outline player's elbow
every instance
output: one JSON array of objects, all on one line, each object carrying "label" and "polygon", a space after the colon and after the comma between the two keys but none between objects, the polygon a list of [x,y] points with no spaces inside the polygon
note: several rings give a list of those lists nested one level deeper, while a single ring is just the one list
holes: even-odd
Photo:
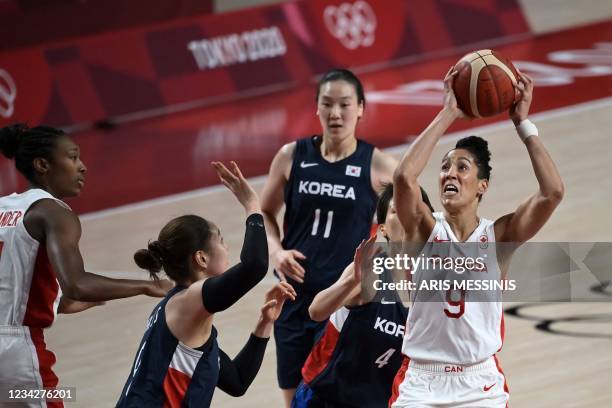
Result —
[{"label": "player's elbow", "polygon": [[308,311],[309,313],[310,319],[316,322],[321,322],[325,319],[322,319],[320,314],[315,310],[314,311],[312,307],[310,307]]},{"label": "player's elbow", "polygon": [[86,301],[88,297],[87,292],[83,285],[80,285],[79,282],[75,282],[71,281],[64,284],[61,289],[63,294],[68,298],[78,301]]},{"label": "player's elbow", "polygon": [[257,254],[249,257],[243,260],[243,265],[261,280],[264,278],[267,272],[269,263],[268,255],[266,251],[266,254]]},{"label": "player's elbow", "polygon": [[565,194],[565,189],[564,185],[560,180],[560,182],[546,193],[545,198],[550,204],[555,206],[555,207],[560,204],[560,203],[563,199]]},{"label": "player's elbow", "polygon": [[399,166],[394,170],[393,177],[393,181],[394,185],[401,184],[405,184],[407,180],[408,176]]},{"label": "player's elbow", "polygon": [[64,283],[61,287],[62,292],[66,297],[76,301],[94,301],[98,300],[96,294],[96,290],[92,286],[88,284],[86,277],[81,277],[76,279],[72,279],[69,281]]},{"label": "player's elbow", "polygon": [[409,191],[415,188],[416,185],[418,189],[418,183],[416,183],[416,178],[405,170],[402,171],[398,166],[394,172],[393,176],[393,180],[394,188],[405,191]]},{"label": "player's elbow", "polygon": [[266,221],[268,222],[275,219],[275,216],[274,211],[267,207],[262,204],[261,208],[261,212],[264,219],[264,221]]},{"label": "player's elbow", "polygon": [[559,203],[563,200],[565,193],[565,187],[563,183],[561,182],[559,182],[559,186],[554,190],[553,195],[554,199]]},{"label": "player's elbow", "polygon": [[328,318],[328,316],[324,316],[326,315],[314,305],[312,303],[308,310],[310,318],[314,321],[318,322],[322,322]]}]

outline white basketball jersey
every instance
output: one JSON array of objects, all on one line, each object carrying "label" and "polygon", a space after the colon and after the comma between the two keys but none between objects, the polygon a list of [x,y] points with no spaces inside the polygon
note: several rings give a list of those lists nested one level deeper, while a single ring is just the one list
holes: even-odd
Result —
[{"label": "white basketball jersey", "polygon": [[16,193],[0,198],[0,325],[15,326],[25,326],[43,328],[50,327],[56,315],[61,293],[55,272],[51,266],[45,248],[27,232],[23,222],[25,214],[31,205],[42,199],[52,199],[69,209],[65,203],[55,198],[46,191],[39,189],[32,189],[20,194]]},{"label": "white basketball jersey", "polygon": [[[502,347],[503,337],[503,315],[500,297],[493,297],[493,301],[470,301],[471,292],[452,291],[440,290],[435,292],[434,300],[419,299],[420,291],[413,297],[408,316],[402,352],[411,359],[417,361],[447,363],[461,365],[468,365],[483,361],[495,354]],[[442,246],[452,253],[451,257],[465,256],[486,258],[486,275],[481,270],[471,271],[475,275],[501,277],[495,249],[494,222],[481,218],[477,227],[465,242],[473,242],[478,244],[450,244],[459,242],[441,211],[433,214],[436,222],[431,234],[421,252],[426,257],[437,257]],[[426,271],[419,268],[412,277],[417,286],[424,280]],[[439,244],[447,241],[449,244]],[[460,303],[459,298],[465,300]]]}]

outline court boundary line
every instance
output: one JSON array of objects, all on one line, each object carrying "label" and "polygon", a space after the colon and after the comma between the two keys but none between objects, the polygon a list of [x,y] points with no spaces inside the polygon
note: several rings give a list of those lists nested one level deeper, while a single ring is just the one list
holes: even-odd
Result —
[{"label": "court boundary line", "polygon": [[[220,184],[197,189],[127,204],[102,210],[86,213],[79,216],[82,222],[93,221],[116,215],[126,214],[131,212],[205,196],[216,192],[225,191],[226,187]],[[534,121],[543,120],[549,120],[563,115],[579,113],[612,105],[612,97],[608,97],[541,112],[529,116]],[[508,119],[490,124],[478,126],[467,129],[446,134],[438,143],[438,145],[450,144],[466,136],[476,133],[491,132],[503,129],[511,130],[513,126]],[[386,153],[395,154],[403,152],[410,146],[411,142],[381,149]],[[267,175],[263,175],[247,178],[252,185],[258,185],[266,179]]]}]

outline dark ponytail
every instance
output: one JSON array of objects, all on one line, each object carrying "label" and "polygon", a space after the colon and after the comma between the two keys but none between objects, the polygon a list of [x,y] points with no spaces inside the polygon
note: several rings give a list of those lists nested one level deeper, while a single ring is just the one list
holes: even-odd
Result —
[{"label": "dark ponytail", "polygon": [[190,263],[192,255],[199,250],[208,250],[212,231],[210,223],[202,217],[195,215],[185,215],[169,221],[162,229],[157,240],[149,243],[147,249],[139,249],[134,255],[134,261],[141,268],[149,271],[153,279],[157,278],[157,274],[163,269],[172,280],[179,281],[187,279],[190,273]]},{"label": "dark ponytail", "polygon": [[0,129],[0,150],[4,156],[9,159],[13,159],[16,154],[21,140],[21,136],[24,131],[28,127],[23,124],[14,124]]},{"label": "dark ponytail", "polygon": [[147,249],[141,249],[137,251],[134,255],[134,260],[137,265],[141,268],[149,271],[150,274],[153,279],[158,279],[157,275],[161,270],[163,266],[163,258],[161,254],[161,250],[160,245],[158,241],[154,241],[149,243]]}]

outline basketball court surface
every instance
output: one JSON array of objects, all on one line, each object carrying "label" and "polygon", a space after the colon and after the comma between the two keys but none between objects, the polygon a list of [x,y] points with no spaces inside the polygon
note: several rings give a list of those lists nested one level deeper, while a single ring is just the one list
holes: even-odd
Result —
[{"label": "basketball court surface", "polygon": [[[170,218],[190,212],[201,215],[219,225],[233,262],[237,261],[243,237],[244,213],[228,191],[218,185],[210,160],[236,160],[259,191],[273,155],[281,145],[320,130],[314,112],[314,83],[261,96],[155,118],[145,118],[108,129],[74,133],[89,171],[83,197],[70,203],[81,215],[83,231],[81,247],[87,270],[113,277],[145,278],[132,259],[133,253],[147,244]],[[511,58],[517,67],[535,77],[536,86],[530,119],[538,126],[542,139],[559,168],[566,188],[564,201],[534,241],[565,242],[612,242],[612,221],[609,216],[612,185],[612,23],[610,6],[601,8],[605,1],[577,2],[563,1],[551,7],[571,10],[549,18],[547,8],[532,2],[523,2],[534,32],[546,32],[576,23],[584,25],[500,44],[495,48]],[[512,407],[612,407],[612,286],[608,285],[599,296],[601,302],[507,304],[505,343],[499,358],[509,383]],[[74,315],[61,315],[47,333],[47,345],[59,357],[55,369],[62,386],[76,386],[77,402],[66,406],[111,407],[117,400],[130,369],[147,317],[158,300],[139,297],[117,301]],[[442,77],[465,50],[457,52],[414,64],[410,61],[386,67],[370,67],[357,72],[366,86],[367,112],[356,134],[399,158],[440,107]],[[481,215],[491,219],[509,212],[538,187],[526,151],[507,117],[499,116],[490,119],[457,123],[437,147],[420,181],[431,197],[435,208],[439,210],[437,179],[438,161],[459,137],[474,134],[487,138],[492,154],[492,176],[490,188],[481,205]],[[220,346],[232,357],[241,349],[256,322],[265,291],[276,281],[271,274],[232,308],[215,316]],[[282,407],[282,400],[276,381],[274,340],[269,342],[261,371],[244,397],[232,398],[217,389],[212,407]],[[5,186],[17,183],[11,162],[1,161],[1,180]]]}]

